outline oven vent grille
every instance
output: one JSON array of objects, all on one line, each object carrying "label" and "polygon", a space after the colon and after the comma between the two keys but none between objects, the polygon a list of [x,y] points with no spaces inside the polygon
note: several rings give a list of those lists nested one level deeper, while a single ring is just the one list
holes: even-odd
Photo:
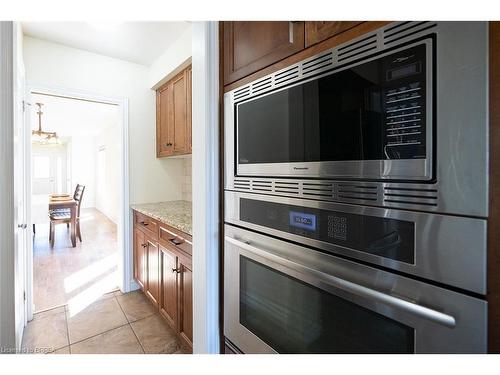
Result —
[{"label": "oven vent grille", "polygon": [[279,193],[283,193],[297,195],[299,194],[300,190],[299,182],[278,181],[274,181],[274,187],[273,191]]},{"label": "oven vent grille", "polygon": [[331,183],[321,183],[303,182],[302,187],[303,195],[307,197],[328,197],[333,198],[334,194],[334,185]]},{"label": "oven vent grille", "polygon": [[234,182],[234,186],[236,189],[243,190],[251,190],[251,184],[250,180],[246,179],[235,178]]},{"label": "oven vent grille", "polygon": [[331,51],[327,53],[313,58],[302,63],[302,75],[307,76],[315,73],[319,71],[323,71],[326,68],[333,66],[333,54]]},{"label": "oven vent grille", "polygon": [[369,52],[371,52],[377,49],[377,33],[372,33],[367,36],[344,45],[338,48],[338,62],[343,63],[349,60],[355,59]]},{"label": "oven vent grille", "polygon": [[299,77],[299,68],[298,66],[294,66],[290,68],[279,72],[274,75],[274,82],[275,86],[278,86],[286,83]]},{"label": "oven vent grille", "polygon": [[406,207],[409,205],[416,206],[414,205],[430,207],[436,207],[438,204],[438,192],[436,189],[424,188],[408,188],[386,187],[384,189],[384,202],[386,205],[400,207]]},{"label": "oven vent grille", "polygon": [[252,179],[251,184],[252,191],[269,192],[273,192],[272,181],[268,180],[253,180]]},{"label": "oven vent grille", "polygon": [[389,45],[395,42],[399,41],[404,38],[410,37],[433,28],[438,25],[434,22],[422,21],[424,22],[402,22],[392,26],[384,30],[384,35],[383,39],[385,45]]},{"label": "oven vent grille", "polygon": [[437,186],[432,186],[417,184],[403,186],[389,183],[375,183],[319,180],[303,180],[259,178],[255,179],[235,177],[233,188],[238,191],[294,197],[332,201],[344,203],[383,206],[404,209],[413,209],[436,210],[438,206],[438,191]]},{"label": "oven vent grille", "polygon": [[362,201],[375,202],[378,200],[378,189],[377,185],[353,184],[344,183],[340,183],[336,185],[336,196],[337,200],[342,201],[349,202],[353,203]]},{"label": "oven vent grille", "polygon": [[250,95],[251,89],[250,91],[250,86],[246,86],[239,89],[234,92],[234,100],[239,100]]}]

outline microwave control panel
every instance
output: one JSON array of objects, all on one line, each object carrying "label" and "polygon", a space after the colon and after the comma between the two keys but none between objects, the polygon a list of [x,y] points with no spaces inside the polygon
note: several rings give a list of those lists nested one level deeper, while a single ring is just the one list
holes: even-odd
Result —
[{"label": "microwave control panel", "polygon": [[384,57],[383,66],[385,80],[383,94],[385,137],[384,154],[389,159],[404,159],[425,158],[426,136],[425,124],[426,120],[426,45],[419,45],[391,55]]}]

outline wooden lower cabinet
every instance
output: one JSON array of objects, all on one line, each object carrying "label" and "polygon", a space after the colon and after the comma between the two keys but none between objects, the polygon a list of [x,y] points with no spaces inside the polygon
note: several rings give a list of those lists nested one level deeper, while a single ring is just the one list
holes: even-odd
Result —
[{"label": "wooden lower cabinet", "polygon": [[160,245],[161,261],[161,294],[159,308],[161,313],[167,320],[171,326],[175,327],[177,320],[177,311],[178,307],[177,300],[177,258],[175,254]]},{"label": "wooden lower cabinet", "polygon": [[179,332],[182,338],[192,347],[193,327],[192,329],[193,323],[192,319],[193,313],[192,286],[192,275],[191,264],[185,263],[180,260],[177,268],[180,270],[179,279],[179,285],[178,289],[179,293],[179,299],[178,297],[180,314],[179,325]]},{"label": "wooden lower cabinet", "polygon": [[146,249],[147,251],[147,275],[146,294],[150,299],[154,305],[158,307],[158,303],[160,294],[160,274],[159,263],[160,265],[159,256],[159,245],[151,239],[147,237],[146,241],[147,245]]},{"label": "wooden lower cabinet", "polygon": [[[192,348],[193,330],[192,270],[191,245],[191,236],[180,237],[180,232],[155,221],[155,225],[141,225],[142,220],[134,220],[134,277],[143,291],[156,307],[169,324],[179,335],[184,344]],[[149,228],[158,228],[158,233],[153,233]],[[135,218],[141,218],[135,212]],[[163,234],[168,232],[169,236]]]},{"label": "wooden lower cabinet", "polygon": [[140,230],[136,228],[134,231],[134,277],[137,282],[144,291],[146,282],[145,276],[146,278],[146,244],[145,237],[144,233]]}]

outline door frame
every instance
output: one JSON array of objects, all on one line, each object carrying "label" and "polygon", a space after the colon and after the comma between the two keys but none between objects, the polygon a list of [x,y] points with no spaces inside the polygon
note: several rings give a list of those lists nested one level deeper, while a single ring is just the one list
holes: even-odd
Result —
[{"label": "door frame", "polygon": [[[112,96],[71,88],[36,83],[28,81],[26,85],[26,100],[31,103],[31,93],[38,93],[91,101],[119,106],[121,137],[120,184],[121,188],[119,192],[119,211],[117,227],[118,253],[118,262],[119,288],[123,293],[138,288],[133,280],[132,261],[132,235],[130,230],[132,217],[130,210],[129,171],[129,130],[128,107],[128,97]],[[32,241],[29,241],[27,263],[27,292],[28,320],[33,319],[33,254]],[[27,164],[27,184],[30,190],[27,203],[28,211],[27,221],[29,230],[32,231],[31,205],[31,146],[26,156]],[[27,142],[31,144],[30,140],[31,132],[27,132]],[[31,127],[28,121],[26,126]]]}]

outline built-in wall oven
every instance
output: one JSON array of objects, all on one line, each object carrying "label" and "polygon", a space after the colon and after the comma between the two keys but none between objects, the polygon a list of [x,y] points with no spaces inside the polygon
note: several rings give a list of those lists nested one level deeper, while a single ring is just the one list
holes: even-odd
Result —
[{"label": "built-in wall oven", "polygon": [[225,288],[224,297],[225,313],[224,326],[225,336],[244,353],[479,353],[486,351],[486,304],[483,300],[396,274],[325,254],[308,248],[232,226],[225,226]]},{"label": "built-in wall oven", "polygon": [[479,353],[487,351],[486,250],[488,203],[487,24],[483,22],[396,22],[224,94],[225,173],[224,306],[224,336],[233,347],[245,353]]}]

